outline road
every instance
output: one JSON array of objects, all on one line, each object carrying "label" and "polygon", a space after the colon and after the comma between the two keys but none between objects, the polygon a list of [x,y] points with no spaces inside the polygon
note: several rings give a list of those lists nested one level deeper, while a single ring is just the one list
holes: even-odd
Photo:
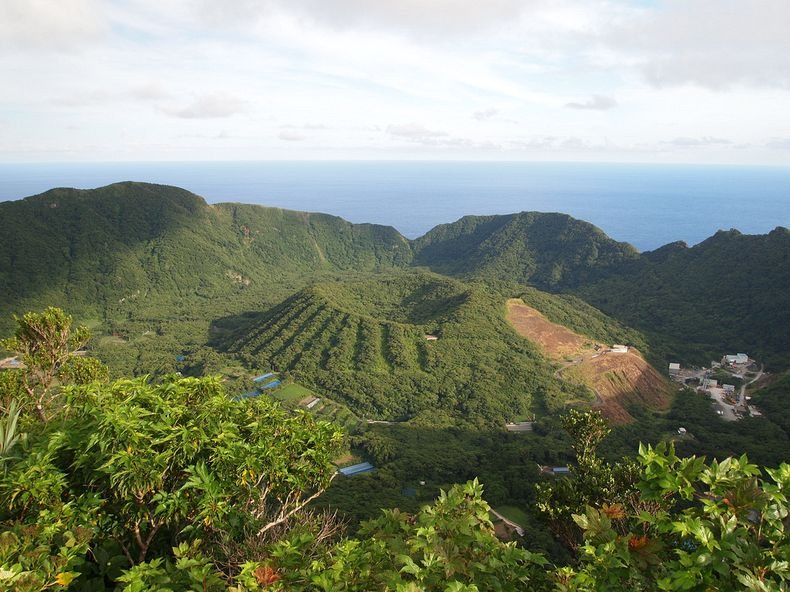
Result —
[{"label": "road", "polygon": [[519,536],[524,536],[524,529],[518,524],[508,519],[504,516],[493,509],[489,511],[500,519],[506,524],[515,529]]},{"label": "road", "polygon": [[761,378],[763,374],[764,365],[761,364],[760,369],[752,380],[747,383],[742,384],[738,398],[738,404],[743,406],[745,411],[747,407],[745,393],[747,387]]}]

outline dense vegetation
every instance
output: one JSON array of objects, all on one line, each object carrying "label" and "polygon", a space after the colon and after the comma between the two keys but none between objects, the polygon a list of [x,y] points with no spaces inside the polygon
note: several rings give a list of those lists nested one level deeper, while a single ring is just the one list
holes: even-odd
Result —
[{"label": "dense vegetation", "polygon": [[[10,549],[26,549],[38,570],[57,553],[79,576],[72,585],[118,582],[121,571],[137,563],[130,504],[117,497],[107,474],[94,450],[60,435],[66,430],[80,436],[106,422],[136,431],[141,441],[172,442],[206,423],[195,450],[172,457],[163,449],[136,468],[156,473],[157,462],[167,462],[180,475],[150,495],[173,495],[192,465],[217,453],[220,442],[203,404],[220,420],[243,423],[242,410],[288,423],[291,413],[261,397],[236,404],[227,399],[249,389],[254,373],[277,369],[290,388],[311,387],[350,431],[341,459],[374,461],[376,472],[334,482],[317,503],[350,521],[343,540],[322,514],[298,513],[274,537],[254,546],[236,526],[249,518],[233,514],[217,531],[189,523],[199,515],[195,506],[182,507],[151,538],[154,560],[141,562],[128,576],[130,589],[226,586],[283,586],[287,589],[340,589],[349,573],[348,589],[442,589],[427,554],[453,547],[452,533],[471,521],[492,558],[517,557],[511,568],[529,581],[528,588],[595,589],[602,572],[585,581],[593,563],[638,590],[660,580],[654,558],[669,566],[679,538],[655,531],[660,545],[642,553],[640,538],[653,528],[635,514],[623,518],[586,512],[585,504],[610,495],[599,487],[564,515],[582,552],[562,545],[552,534],[552,520],[536,512],[537,484],[555,482],[537,467],[572,464],[577,457],[558,417],[568,403],[583,404],[590,396],[557,378],[555,367],[504,322],[504,301],[518,297],[550,319],[601,342],[633,344],[660,368],[668,360],[707,362],[725,351],[745,350],[778,368],[787,364],[788,232],[780,229],[758,238],[723,232],[695,248],[675,245],[640,255],[586,224],[558,214],[466,218],[409,243],[390,227],[350,224],[335,217],[232,204],[208,206],[198,197],[174,188],[125,182],[95,191],[57,190],[19,202],[0,204],[0,333],[18,332],[0,348],[30,356],[35,373],[1,372],[0,467],[48,497],[57,511],[9,506],[0,517],[14,536],[27,536],[30,524],[41,521],[52,527],[0,546],[0,562],[16,560]],[[629,404],[635,423],[616,428],[600,445],[601,462],[616,465],[642,443],[673,442],[681,457],[700,453],[717,459],[746,453],[760,464],[773,467],[787,459],[789,388],[784,374],[753,396],[766,417],[723,423],[704,396],[681,392],[665,414]],[[571,569],[549,575],[536,556],[502,549],[491,535],[478,485],[449,489],[476,476],[488,503],[517,511],[527,534],[520,545]],[[91,358],[71,355],[88,338],[85,330],[68,331],[68,317],[54,309],[12,323],[8,312],[42,307],[62,302],[99,334],[87,346],[120,382],[107,383],[107,369]],[[455,573],[460,586],[486,581],[484,572],[463,570],[472,563],[500,579],[499,568],[460,553]],[[101,515],[109,539],[81,530],[84,510]],[[538,417],[531,433],[505,433],[504,420]],[[584,553],[585,527],[592,550],[605,548],[622,563],[615,567]],[[42,323],[52,329],[44,334],[57,355],[46,359],[33,346]],[[242,492],[227,482],[211,503],[240,503]],[[419,529],[435,526],[439,515],[445,526],[441,536],[427,541]],[[264,433],[243,432],[250,445],[272,446]],[[442,488],[449,493],[435,510],[420,511]],[[48,463],[44,472],[13,473],[32,461]],[[641,490],[649,450],[628,494]],[[364,418],[395,420],[403,423],[366,425],[339,402]],[[746,479],[751,469],[741,462],[727,480]],[[246,568],[237,551],[246,544],[256,548]],[[323,424],[306,416],[290,427],[312,429]],[[86,494],[100,497],[98,507],[75,501]],[[383,507],[403,510],[373,523]],[[575,295],[543,292],[524,283],[552,290],[572,290]],[[109,552],[114,572],[97,566]],[[683,502],[660,520],[677,520]],[[59,485],[35,481],[49,471]],[[223,386],[201,377],[221,373]],[[140,412],[146,425],[125,421]],[[314,533],[328,523],[329,540]],[[75,473],[74,459],[84,457],[84,468]],[[662,449],[668,468],[680,466]],[[168,375],[177,372],[196,378],[183,381]],[[115,404],[126,415],[108,414]],[[124,451],[110,447],[116,462]],[[587,517],[584,529],[572,515]],[[370,579],[373,564],[382,578]],[[454,279],[424,270],[454,274]]]},{"label": "dense vegetation", "polygon": [[[471,216],[437,227],[416,241],[408,241],[390,227],[349,223],[335,217],[238,204],[207,205],[201,198],[178,188],[138,183],[121,183],[94,190],[57,189],[24,200],[0,203],[0,330],[9,331],[9,314],[59,303],[90,324],[128,340],[128,348],[144,359],[151,344],[134,345],[134,338],[155,332],[164,350],[193,349],[205,343],[209,321],[267,309],[318,278],[344,271],[369,272],[417,265],[462,278],[532,286],[554,292],[569,291],[647,336],[654,360],[705,363],[727,351],[745,350],[777,369],[789,366],[790,231],[779,228],[764,236],[744,236],[735,231],[721,232],[691,249],[678,242],[641,255],[627,244],[615,242],[594,226],[561,214],[522,213],[505,216]],[[126,370],[144,371],[157,360],[142,360]]]},{"label": "dense vegetation", "polygon": [[[586,396],[586,392],[554,378],[554,369],[529,342],[518,337],[505,321],[502,300],[480,288],[432,274],[399,273],[362,280],[316,284],[296,294],[267,313],[256,325],[246,326],[236,338],[230,340],[229,350],[238,353],[246,366],[283,372],[352,408],[357,413],[369,418],[400,421],[425,415],[431,417],[482,425],[501,425],[507,421],[561,408],[567,401]],[[438,339],[428,341],[425,335],[432,335]]]},{"label": "dense vegetation", "polygon": [[525,283],[554,292],[572,292],[609,315],[647,335],[657,358],[703,365],[727,352],[746,351],[777,369],[790,366],[790,231],[780,227],[766,235],[748,236],[733,230],[720,232],[692,248],[677,242],[639,255],[630,246],[613,241],[592,225],[558,214],[523,213],[509,216],[470,216],[453,223],[439,226],[414,242],[414,263],[454,276]]},{"label": "dense vegetation", "polygon": [[619,266],[602,279],[576,290],[580,296],[595,306],[628,324],[649,333],[656,342],[669,342],[664,347],[667,357],[707,364],[724,353],[745,352],[775,368],[787,368],[790,363],[790,233],[787,229],[778,228],[766,235],[750,236],[734,231],[721,232],[690,248],[679,242],[642,255],[638,260]]},{"label": "dense vegetation", "polygon": [[10,312],[19,313],[56,302],[84,318],[118,323],[133,319],[157,322],[221,316],[264,302],[274,302],[302,284],[301,275],[341,269],[368,270],[407,263],[411,255],[407,241],[392,228],[365,224],[355,226],[337,217],[238,204],[207,205],[201,198],[179,188],[139,183],[120,183],[93,190],[56,189],[24,200],[0,203],[0,327],[8,331]]},{"label": "dense vegetation", "polygon": [[637,251],[628,244],[615,242],[593,225],[572,218],[564,214],[525,212],[502,216],[467,216],[454,223],[438,226],[414,242],[414,264],[426,266],[445,274],[492,279],[504,279],[554,291],[580,285],[599,275],[601,271],[619,262],[636,258]]},{"label": "dense vegetation", "polygon": [[52,359],[62,369],[88,334],[57,308],[19,318],[15,337],[5,345],[15,349],[23,366],[3,372],[0,417],[0,590],[248,591],[269,590],[425,591],[532,590],[785,590],[790,576],[787,558],[790,543],[784,524],[788,515],[789,465],[763,470],[742,458],[709,463],[700,458],[678,458],[671,446],[641,447],[636,460],[605,461],[598,450],[609,429],[599,415],[572,411],[561,419],[573,449],[572,477],[548,481],[536,489],[538,505],[566,547],[566,559],[553,565],[543,555],[497,539],[481,484],[475,479],[440,493],[436,502],[413,512],[387,511],[349,535],[335,515],[310,508],[308,504],[325,490],[334,475],[331,460],[344,441],[338,430],[303,413],[290,414],[264,397],[241,400],[227,398],[218,380],[166,377],[154,384],[145,378],[108,382],[94,361],[85,365],[93,375],[62,373],[48,391],[46,414],[39,413],[41,378],[52,374]]}]

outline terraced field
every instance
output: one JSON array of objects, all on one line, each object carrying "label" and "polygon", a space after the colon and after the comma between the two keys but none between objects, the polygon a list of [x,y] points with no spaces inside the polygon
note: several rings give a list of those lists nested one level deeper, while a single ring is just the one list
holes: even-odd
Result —
[{"label": "terraced field", "polygon": [[[452,279],[428,273],[398,273],[364,280],[324,282],[304,289],[269,311],[257,325],[236,338],[228,348],[254,367],[272,367],[349,406],[355,413],[367,418],[394,420],[412,419],[421,414],[435,422],[442,419],[494,423],[540,411],[551,401],[572,397],[552,375],[552,367],[531,344],[515,336],[505,321],[502,301],[482,290]],[[437,418],[432,412],[438,409],[447,413]],[[437,340],[426,340],[426,334],[436,335]]]}]

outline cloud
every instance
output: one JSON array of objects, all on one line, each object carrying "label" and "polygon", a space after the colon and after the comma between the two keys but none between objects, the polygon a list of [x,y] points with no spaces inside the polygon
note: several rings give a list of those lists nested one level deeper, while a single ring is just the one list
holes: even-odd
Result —
[{"label": "cloud", "polygon": [[282,130],[278,135],[278,139],[285,141],[291,141],[293,142],[306,140],[307,136],[299,131],[291,130]]},{"label": "cloud", "polygon": [[661,142],[662,145],[668,145],[681,148],[692,148],[705,147],[719,145],[728,145],[732,143],[730,140],[708,136],[704,136],[702,137],[678,137],[673,139],[673,140]]},{"label": "cloud", "polygon": [[306,123],[302,125],[286,124],[279,126],[282,129],[300,129],[314,131],[318,131],[334,129],[330,126],[322,123]]},{"label": "cloud", "polygon": [[790,138],[773,138],[766,143],[766,147],[773,149],[780,150],[790,150]]},{"label": "cloud", "polygon": [[790,88],[790,2],[784,0],[666,0],[658,6],[637,11],[634,17],[619,25],[602,32],[598,39],[604,45],[621,53],[641,71],[647,81],[657,87],[693,84],[716,90],[724,90],[736,85],[763,87]]},{"label": "cloud", "polygon": [[54,2],[47,0],[1,0],[0,5],[0,46],[9,46],[18,50],[28,49],[49,50],[71,50],[92,42],[104,35],[108,28],[98,0],[58,0]]},{"label": "cloud", "polygon": [[98,90],[78,92],[67,96],[55,97],[50,100],[52,104],[60,106],[75,107],[104,104],[131,100],[144,102],[164,100],[173,96],[157,83],[149,83],[116,92],[110,92],[103,90]]},{"label": "cloud", "polygon": [[397,30],[422,36],[442,34],[460,34],[486,30],[490,27],[510,22],[520,17],[528,6],[537,2],[532,0],[445,0],[240,0],[227,4],[218,3],[214,0],[193,0],[193,5],[201,18],[210,22],[222,22],[233,25],[256,22],[280,14],[286,14],[338,29],[376,29]]},{"label": "cloud", "polygon": [[449,134],[443,131],[427,129],[424,125],[417,123],[409,123],[407,124],[399,124],[389,125],[386,130],[389,135],[397,138],[406,139],[412,141],[422,143],[436,143],[437,138],[445,137]]},{"label": "cloud", "polygon": [[591,98],[583,102],[570,102],[565,104],[565,107],[580,110],[597,110],[602,111],[611,109],[617,106],[617,101],[613,98],[600,95],[593,95]]},{"label": "cloud", "polygon": [[133,99],[145,101],[156,101],[171,98],[172,95],[158,83],[153,82],[130,88],[125,94],[126,96]]},{"label": "cloud", "polygon": [[245,111],[248,109],[248,103],[244,100],[234,96],[220,93],[218,94],[209,94],[200,96],[188,105],[180,108],[165,107],[161,110],[171,116],[179,118],[190,119],[202,119],[223,118],[232,116]]},{"label": "cloud", "polygon": [[495,117],[499,112],[499,110],[495,108],[490,108],[476,111],[472,114],[472,118],[480,121],[484,121],[489,120]]}]

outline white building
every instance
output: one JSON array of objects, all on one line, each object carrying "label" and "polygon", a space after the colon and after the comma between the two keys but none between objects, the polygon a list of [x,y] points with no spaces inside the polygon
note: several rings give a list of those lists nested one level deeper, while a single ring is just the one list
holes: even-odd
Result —
[{"label": "white building", "polygon": [[620,345],[616,344],[611,346],[611,353],[627,353],[628,351],[628,347],[624,345]]},{"label": "white building", "polygon": [[678,363],[669,363],[669,374],[671,375],[678,374],[680,371],[680,364]]},{"label": "white building", "polygon": [[732,355],[732,354],[724,356],[724,363],[729,364],[744,364],[748,363],[749,359],[747,354],[743,353],[739,353]]}]

